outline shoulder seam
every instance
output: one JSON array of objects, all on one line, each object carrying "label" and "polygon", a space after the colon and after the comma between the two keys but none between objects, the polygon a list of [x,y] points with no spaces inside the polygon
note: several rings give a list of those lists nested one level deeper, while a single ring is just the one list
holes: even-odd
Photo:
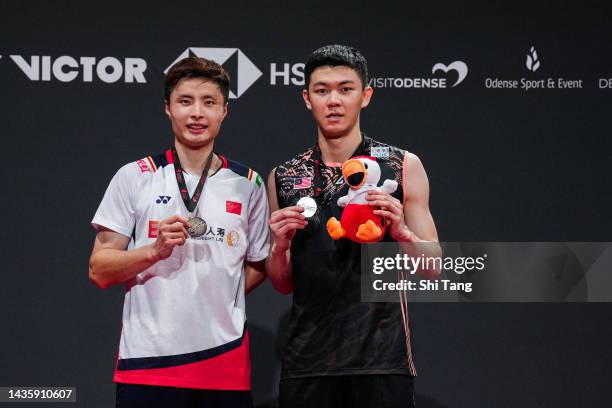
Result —
[{"label": "shoulder seam", "polygon": [[263,181],[258,173],[251,168],[239,162],[233,160],[226,157],[227,163],[227,168],[231,171],[240,176],[245,178],[252,183],[253,183],[259,187],[263,184]]},{"label": "shoulder seam", "polygon": [[310,153],[312,157],[312,153],[314,150],[313,146],[309,147],[305,150],[295,155],[287,161],[283,162],[274,168],[281,166],[284,167],[291,167],[294,161]]}]

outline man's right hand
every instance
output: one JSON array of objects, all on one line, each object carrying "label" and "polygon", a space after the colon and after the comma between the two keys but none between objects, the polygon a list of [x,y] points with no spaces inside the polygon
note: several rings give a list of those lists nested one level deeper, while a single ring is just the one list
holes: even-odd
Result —
[{"label": "man's right hand", "polygon": [[160,222],[158,230],[158,235],[156,240],[153,245],[153,259],[156,261],[162,260],[168,258],[172,253],[175,246],[184,244],[189,236],[187,229],[190,225],[187,219],[179,215],[175,215]]},{"label": "man's right hand", "polygon": [[305,210],[300,206],[293,206],[273,211],[269,222],[273,236],[273,250],[278,251],[285,251],[291,246],[291,241],[295,235],[297,229],[304,229],[308,223],[305,216],[301,213]]}]

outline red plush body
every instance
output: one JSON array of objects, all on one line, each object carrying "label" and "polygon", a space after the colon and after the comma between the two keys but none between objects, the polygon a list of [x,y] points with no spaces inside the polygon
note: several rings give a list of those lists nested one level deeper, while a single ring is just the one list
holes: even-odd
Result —
[{"label": "red plush body", "polygon": [[[365,204],[348,204],[344,209],[341,218],[341,224],[345,231],[345,237],[356,242],[364,243],[380,241],[384,235],[386,228],[386,226],[383,218],[373,213],[373,212],[377,207]],[[376,239],[365,241],[358,238],[356,234],[360,225],[365,224],[368,220],[372,220],[376,225],[382,229],[382,235]]]}]

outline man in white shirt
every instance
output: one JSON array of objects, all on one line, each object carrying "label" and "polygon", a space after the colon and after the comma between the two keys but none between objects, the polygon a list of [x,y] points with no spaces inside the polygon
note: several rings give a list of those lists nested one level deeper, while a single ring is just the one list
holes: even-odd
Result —
[{"label": "man in white shirt", "polygon": [[100,288],[122,283],[126,285],[122,332],[115,376],[118,407],[251,407],[249,347],[244,295],[264,280],[264,261],[269,251],[268,204],[261,177],[249,168],[213,151],[213,146],[228,109],[229,76],[219,64],[201,58],[189,57],[175,64],[165,78],[165,110],[171,122],[175,146],[160,154],[146,157],[123,166],[113,178],[92,221],[97,233],[89,268],[90,279]]}]

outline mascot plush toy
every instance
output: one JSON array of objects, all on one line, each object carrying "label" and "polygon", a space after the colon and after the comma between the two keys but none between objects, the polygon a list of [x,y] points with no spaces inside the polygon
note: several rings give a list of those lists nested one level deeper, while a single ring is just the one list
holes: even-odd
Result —
[{"label": "mascot plush toy", "polygon": [[328,233],[332,239],[337,240],[344,237],[356,242],[365,243],[380,241],[385,234],[386,228],[385,220],[372,212],[378,208],[368,204],[366,197],[368,191],[382,191],[390,194],[396,191],[398,185],[396,181],[387,179],[381,187],[377,186],[381,176],[381,170],[374,157],[366,156],[356,156],[343,163],[342,172],[344,180],[350,188],[348,194],[339,198],[337,202],[338,206],[344,208],[340,222],[334,217],[329,219],[326,225]]}]

